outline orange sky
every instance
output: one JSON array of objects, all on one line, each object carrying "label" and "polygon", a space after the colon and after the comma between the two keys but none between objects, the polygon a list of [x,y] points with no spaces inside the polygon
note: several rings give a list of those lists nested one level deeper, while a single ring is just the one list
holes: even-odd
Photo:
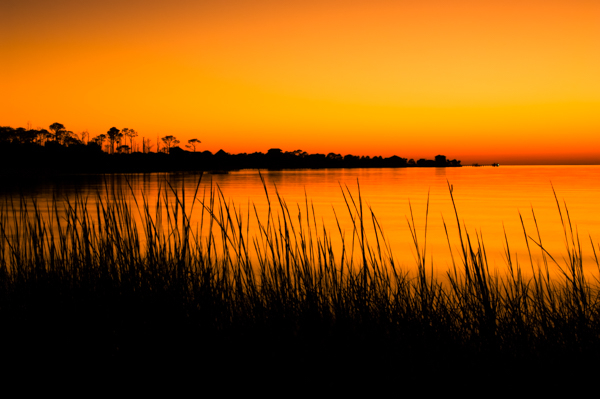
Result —
[{"label": "orange sky", "polygon": [[114,127],[136,129],[142,137],[175,135],[182,143],[191,138],[200,138],[202,150],[237,152],[265,151],[276,146],[286,151],[300,149],[311,152],[431,158],[439,153],[468,162],[533,163],[600,163],[600,2],[593,0],[551,0],[453,1],[431,0],[362,1],[172,0],[168,1],[116,0],[4,0],[0,6],[3,22],[0,26],[0,125],[16,127],[47,127],[57,121],[76,133],[87,129],[93,137]]}]

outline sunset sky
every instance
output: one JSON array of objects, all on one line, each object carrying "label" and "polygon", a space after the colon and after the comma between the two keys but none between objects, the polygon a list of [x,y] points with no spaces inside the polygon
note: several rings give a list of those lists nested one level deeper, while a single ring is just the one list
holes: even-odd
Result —
[{"label": "sunset sky", "polygon": [[491,1],[431,0],[360,1],[174,0],[2,0],[0,7],[0,52],[0,126],[44,128],[57,121],[76,133],[87,129],[92,137],[113,128],[132,128],[155,143],[157,136],[174,135],[182,142],[198,137],[203,151],[262,152],[275,147],[287,151],[300,149],[310,152],[431,158],[439,153],[469,163],[600,163],[600,0],[495,0]]}]

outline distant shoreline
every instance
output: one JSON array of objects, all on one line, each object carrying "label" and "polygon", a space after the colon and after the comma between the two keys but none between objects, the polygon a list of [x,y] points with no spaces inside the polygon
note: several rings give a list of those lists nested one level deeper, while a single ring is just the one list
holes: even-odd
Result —
[{"label": "distant shoreline", "polygon": [[107,154],[95,143],[63,145],[56,142],[48,142],[43,145],[32,143],[22,143],[14,142],[0,142],[0,177],[11,176],[17,177],[76,174],[119,173],[193,172],[205,172],[222,173],[244,169],[279,170],[361,168],[402,168],[425,167],[462,167],[460,160],[448,160],[444,155],[439,155],[432,159],[413,160],[396,156],[385,158],[381,156],[357,156],[349,154],[344,156],[335,153],[323,154],[309,154],[303,151],[285,152],[279,149],[271,149],[266,153],[253,153],[229,154],[222,150],[214,154],[208,151],[198,152],[186,151],[178,147],[170,148],[169,153],[140,152],[113,154]]}]

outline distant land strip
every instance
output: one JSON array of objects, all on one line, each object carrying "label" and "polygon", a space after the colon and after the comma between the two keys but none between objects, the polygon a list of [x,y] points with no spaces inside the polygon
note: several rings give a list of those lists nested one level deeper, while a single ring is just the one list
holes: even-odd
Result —
[{"label": "distant land strip", "polygon": [[166,144],[156,152],[152,152],[144,142],[143,151],[134,151],[132,146],[120,144],[130,139],[119,137],[118,129],[110,129],[114,137],[103,147],[103,140],[93,139],[86,142],[71,132],[65,131],[61,124],[52,124],[52,133],[46,130],[29,130],[22,128],[0,127],[0,174],[6,176],[91,173],[134,173],[157,172],[200,171],[219,173],[242,169],[264,169],[271,170],[294,169],[347,168],[391,168],[414,167],[461,167],[461,161],[455,159],[449,160],[443,155],[438,155],[433,159],[420,159],[416,161],[394,155],[388,158],[337,154],[309,154],[301,150],[285,152],[277,148],[270,149],[265,153],[260,152],[233,154],[220,150],[214,154],[209,151],[195,151],[200,141],[196,139],[190,140],[194,151],[187,151],[175,145],[179,143],[174,136],[167,136],[161,139]]}]

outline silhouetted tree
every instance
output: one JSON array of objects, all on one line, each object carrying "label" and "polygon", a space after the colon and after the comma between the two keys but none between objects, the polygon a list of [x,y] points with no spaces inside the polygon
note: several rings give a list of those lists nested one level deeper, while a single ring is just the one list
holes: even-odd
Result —
[{"label": "silhouetted tree", "polygon": [[42,144],[46,143],[45,142],[51,134],[48,130],[44,129],[41,129],[37,128],[40,129],[36,131],[37,136],[36,138],[36,142],[41,145]]},{"label": "silhouetted tree", "polygon": [[59,123],[53,123],[53,124],[49,126],[49,128],[52,132],[52,136],[56,142],[60,143],[62,142],[62,138],[63,136],[66,132],[65,126]]},{"label": "silhouetted tree", "polygon": [[120,132],[120,130],[115,127],[112,127],[107,133],[109,139],[110,145],[110,153],[113,154],[114,152],[114,144],[119,140],[122,135]]},{"label": "silhouetted tree", "polygon": [[122,132],[117,135],[117,136],[115,144],[117,148],[122,145],[122,143],[124,140],[124,136]]},{"label": "silhouetted tree", "polygon": [[[82,144],[82,140],[81,142],[72,132],[67,132],[67,134],[64,135],[62,144],[67,146],[76,145]],[[68,134],[68,133],[70,133],[72,134]]]},{"label": "silhouetted tree", "polygon": [[101,149],[102,147],[104,142],[107,138],[108,137],[104,134],[101,134],[91,139],[91,143],[92,142],[100,146]]},{"label": "silhouetted tree", "polygon": [[58,142],[62,145],[70,145],[74,144],[81,143],[81,142],[74,132],[65,130],[61,137],[60,141]]},{"label": "silhouetted tree", "polygon": [[180,143],[179,140],[177,140],[175,136],[170,135],[162,138],[160,139],[165,143],[166,147],[166,153],[170,153],[171,146],[176,145]]},{"label": "silhouetted tree", "polygon": [[138,136],[138,133],[133,129],[131,129],[125,128],[121,131],[124,136],[129,137],[130,141],[129,151],[131,152],[133,148],[133,138]]},{"label": "silhouetted tree", "polygon": [[188,148],[193,148],[193,152],[196,152],[196,145],[200,144],[201,142],[201,141],[195,138],[188,140],[188,145],[185,146]]},{"label": "silhouetted tree", "polygon": [[30,130],[23,128],[17,128],[15,132],[16,132],[16,138],[20,143],[25,144],[30,144],[34,143],[37,137],[37,131],[29,129]]},{"label": "silhouetted tree", "polygon": [[49,140],[53,140],[55,136],[54,135],[53,133],[46,130],[45,131],[46,133],[44,142],[45,144],[48,143]]},{"label": "silhouetted tree", "polygon": [[308,155],[308,153],[299,149],[292,152],[290,153],[293,155],[299,157],[304,157]]},{"label": "silhouetted tree", "polygon": [[11,127],[7,126],[3,126],[1,127],[0,128],[0,142],[8,143],[12,142],[14,134],[14,129]]},{"label": "silhouetted tree", "polygon": [[126,153],[130,151],[130,147],[127,145],[119,145],[117,148],[117,152],[120,153]]}]

